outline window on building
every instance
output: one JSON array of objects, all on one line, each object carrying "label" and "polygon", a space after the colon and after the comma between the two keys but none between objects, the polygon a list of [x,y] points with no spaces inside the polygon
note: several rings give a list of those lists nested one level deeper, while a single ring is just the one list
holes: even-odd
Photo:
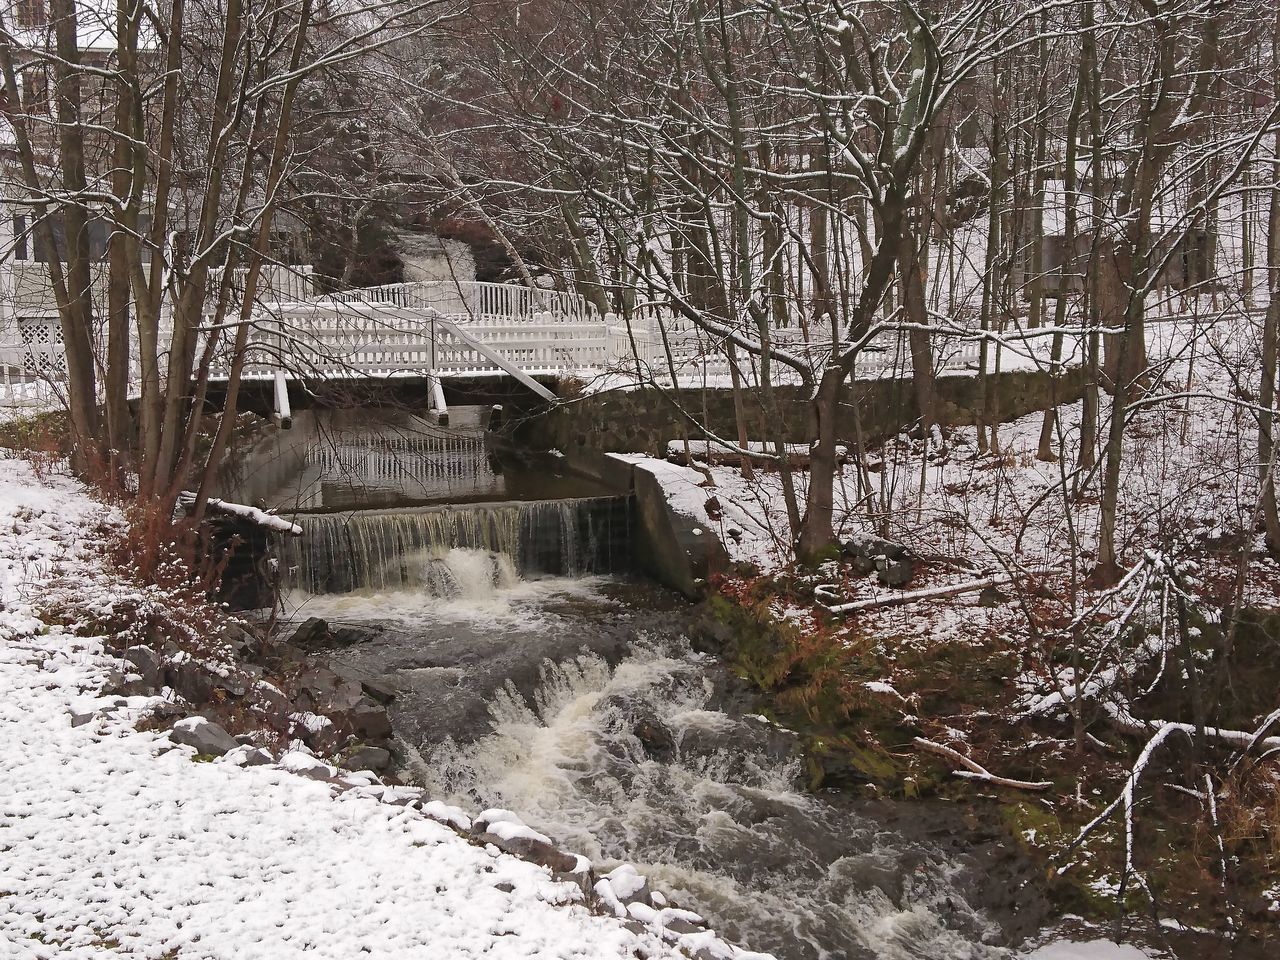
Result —
[{"label": "window on building", "polygon": [[28,232],[27,217],[23,215],[14,215],[12,221],[14,240],[12,253],[15,260],[24,261],[29,260]]},{"label": "window on building", "polygon": [[16,17],[19,27],[32,28],[43,26],[47,23],[46,5],[44,0],[17,0],[16,7]]},{"label": "window on building", "polygon": [[304,262],[299,234],[289,231],[272,231],[269,242],[269,256],[281,263],[291,265],[296,265]]},{"label": "window on building", "polygon": [[[51,215],[46,218],[46,225],[53,235],[55,254],[59,260],[65,262],[66,258],[66,245],[65,232],[61,217],[56,215]],[[51,259],[45,240],[46,231],[39,227],[33,227],[32,238],[33,259],[37,262],[46,263]]]},{"label": "window on building", "polygon": [[[14,237],[14,259],[19,260],[32,260],[42,263],[48,262],[49,256],[43,234],[26,215],[14,215],[13,220]],[[103,218],[93,218],[88,221],[86,228],[90,259],[94,261],[106,261],[114,225],[113,221]],[[51,213],[46,220],[53,234],[55,247],[61,261],[66,262],[67,250],[65,229],[61,215]],[[151,215],[139,215],[138,234],[144,241],[151,228]],[[152,250],[144,242],[141,247],[141,259],[143,263],[150,263]]]},{"label": "window on building", "polygon": [[21,74],[22,92],[23,106],[29,109],[37,109],[47,107],[49,100],[48,74],[45,65],[39,64],[27,68]]}]

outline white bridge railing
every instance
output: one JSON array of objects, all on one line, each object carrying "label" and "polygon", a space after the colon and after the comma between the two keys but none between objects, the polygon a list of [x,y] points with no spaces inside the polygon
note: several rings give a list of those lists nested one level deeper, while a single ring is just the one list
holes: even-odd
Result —
[{"label": "white bridge railing", "polygon": [[[444,376],[505,374],[516,368],[527,376],[616,374],[631,379],[670,381],[673,364],[679,383],[718,385],[732,373],[726,345],[695,329],[674,327],[662,331],[650,323],[627,325],[615,315],[559,316],[543,311],[526,317],[485,315],[465,316],[382,301],[324,298],[313,302],[273,304],[258,317],[255,335],[242,375],[249,379],[270,378],[278,371],[305,378],[382,377],[433,374]],[[910,357],[904,336],[895,332],[875,339],[862,349],[854,376],[871,377],[910,373]],[[800,329],[773,331],[776,347],[803,358],[818,371],[830,357],[830,343],[808,339]],[[977,363],[980,347],[975,341],[938,339],[934,345],[939,369],[966,370]],[[739,348],[735,355],[740,375],[748,385],[759,382],[758,358]],[[779,384],[795,378],[789,368],[775,361],[773,377]],[[213,372],[225,375],[225,366]]]},{"label": "white bridge railing", "polygon": [[[674,379],[682,385],[726,386],[731,378],[727,344],[675,318],[649,316],[629,326],[614,314],[601,314],[583,298],[555,291],[492,283],[436,281],[358,289],[316,298],[309,269],[281,268],[265,276],[243,375],[252,379],[275,378],[281,391],[284,377],[321,378],[428,376],[438,389],[441,376],[512,375],[547,397],[550,393],[529,378],[549,375],[610,376],[613,383]],[[18,317],[0,335],[0,384],[11,396],[32,392],[29,385],[43,382],[55,385],[66,374],[56,310],[43,315]],[[911,364],[905,335],[895,332],[879,336],[863,348],[854,369],[855,377],[909,376]],[[934,338],[935,365],[939,372],[966,372],[977,367],[979,343],[962,336]],[[802,358],[818,372],[830,358],[831,343],[809,338],[799,327],[772,331],[775,347]],[[760,380],[759,358],[738,349],[735,362],[743,382],[751,386]],[[224,343],[210,373],[217,379],[230,373],[230,346]],[[772,366],[774,383],[796,382],[795,374],[777,361]],[[1048,340],[1029,352],[1040,357],[1020,365],[1044,365]]]},{"label": "white bridge railing", "polygon": [[360,288],[333,294],[323,298],[337,303],[368,304],[383,304],[394,307],[418,310],[432,309],[451,319],[478,319],[488,317],[515,318],[531,318],[539,314],[547,314],[558,319],[588,320],[600,318],[600,314],[588,301],[577,295],[538,288],[480,281],[452,281],[438,280]]}]

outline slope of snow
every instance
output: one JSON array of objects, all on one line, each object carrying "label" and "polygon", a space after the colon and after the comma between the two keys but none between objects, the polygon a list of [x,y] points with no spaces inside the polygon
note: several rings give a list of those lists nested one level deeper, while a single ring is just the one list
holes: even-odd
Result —
[{"label": "slope of snow", "polygon": [[470,843],[412,808],[395,804],[396,790],[374,786],[344,792],[273,767],[237,768],[229,764],[196,762],[192,748],[174,746],[164,733],[139,731],[133,722],[146,704],[134,697],[106,716],[88,717],[107,672],[118,664],[95,638],[78,638],[40,622],[32,608],[52,576],[85,573],[84,583],[100,582],[102,571],[94,547],[94,529],[116,519],[112,510],[92,501],[69,479],[37,480],[23,461],[0,461],[0,823],[0,954],[7,958],[171,957],[281,960],[297,956],[348,958],[590,957],[678,956],[652,932],[638,932],[575,904],[577,887],[553,881],[546,869]]}]

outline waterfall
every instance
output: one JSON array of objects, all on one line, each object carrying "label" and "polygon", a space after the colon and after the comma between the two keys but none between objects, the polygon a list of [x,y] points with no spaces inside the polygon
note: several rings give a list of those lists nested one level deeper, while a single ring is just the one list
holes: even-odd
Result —
[{"label": "waterfall", "polygon": [[624,571],[630,567],[628,552],[630,510],[628,497],[600,497],[578,499],[439,506],[413,509],[300,514],[294,517],[304,533],[285,544],[285,558],[292,585],[309,593],[342,593],[360,590],[424,589],[436,596],[454,597],[504,584],[518,576],[563,575],[576,577]]}]

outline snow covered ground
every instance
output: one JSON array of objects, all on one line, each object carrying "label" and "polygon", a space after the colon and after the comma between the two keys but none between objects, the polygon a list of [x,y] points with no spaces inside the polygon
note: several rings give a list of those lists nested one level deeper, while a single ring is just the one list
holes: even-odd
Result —
[{"label": "snow covered ground", "polygon": [[[651,927],[593,914],[580,904],[576,885],[554,881],[547,869],[470,842],[404,801],[404,790],[373,785],[349,789],[287,773],[292,753],[278,765],[242,768],[223,762],[198,762],[192,748],[171,744],[166,732],[138,730],[136,721],[148,708],[146,697],[106,702],[96,695],[118,661],[105,653],[100,639],[77,637],[39,619],[39,603],[55,577],[87,585],[84,604],[111,602],[88,593],[112,579],[99,551],[103,530],[120,519],[65,476],[37,479],[25,461],[0,460],[0,890],[0,955],[6,958],[286,958],[294,956],[408,958],[616,958],[682,956]],[[727,946],[708,932],[685,936],[682,948],[742,960],[754,955]],[[648,923],[661,924],[660,911],[649,909]]]},{"label": "snow covered ground", "polygon": [[[887,518],[888,534],[926,556],[950,557],[1001,572],[1008,566],[1040,567],[1063,564],[1069,533],[1076,537],[1086,561],[1097,546],[1097,475],[1091,475],[1085,497],[1074,499],[1072,470],[1079,444],[1082,404],[1061,406],[1053,444],[1063,461],[1043,462],[1036,457],[1043,417],[1039,411],[999,427],[1000,455],[978,454],[975,428],[962,426],[951,433],[946,454],[923,461],[920,442],[897,438],[870,452],[865,480],[851,464],[835,478],[836,532],[845,537],[874,533],[873,513]],[[1238,317],[1231,323],[1176,318],[1151,325],[1147,341],[1165,400],[1151,399],[1132,414],[1127,428],[1118,532],[1122,551],[1134,554],[1138,545],[1158,541],[1171,553],[1191,551],[1249,525],[1257,501],[1256,424],[1249,409],[1237,402],[1241,385],[1254,382],[1259,355],[1252,323]],[[761,469],[748,481],[732,465],[695,469],[628,454],[624,458],[659,476],[673,508],[716,531],[733,559],[752,563],[767,572],[789,563],[787,520],[778,473]],[[1254,601],[1274,600],[1274,584],[1266,577],[1250,583]],[[1101,435],[1105,437],[1110,414],[1109,397],[1101,395]],[[802,469],[794,475],[802,510],[807,475]],[[951,580],[973,575],[958,568]],[[938,585],[926,576],[923,586]]]}]

